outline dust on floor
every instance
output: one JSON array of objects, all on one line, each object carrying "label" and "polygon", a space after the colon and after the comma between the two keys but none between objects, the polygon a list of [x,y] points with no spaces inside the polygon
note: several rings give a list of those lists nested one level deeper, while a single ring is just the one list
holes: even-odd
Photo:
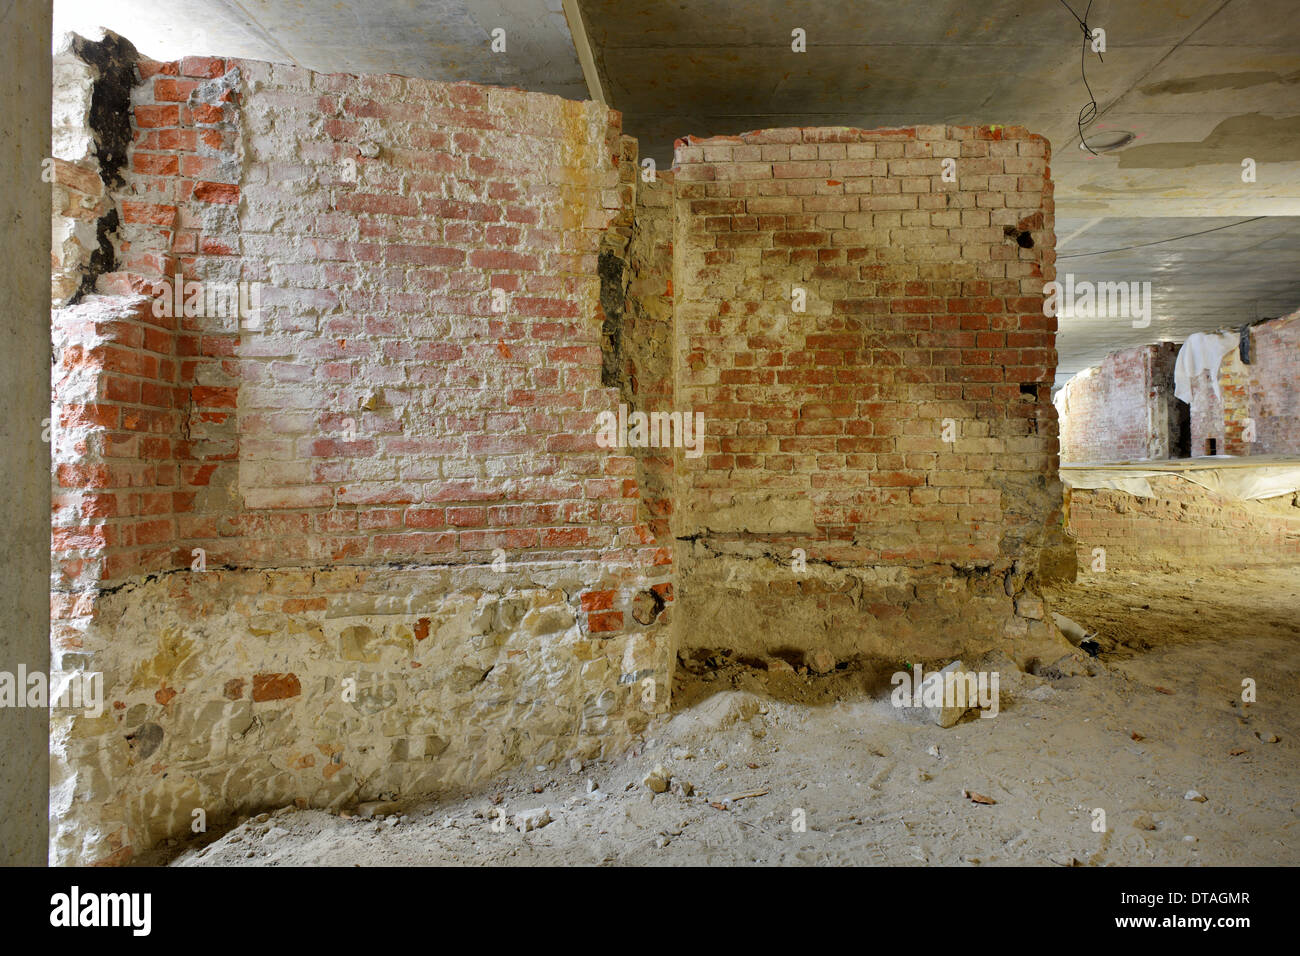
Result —
[{"label": "dust on floor", "polygon": [[[965,665],[1000,669],[1000,713],[989,720],[972,711],[957,725],[943,730],[916,711],[892,707],[887,662],[861,662],[827,676],[754,670],[726,660],[685,671],[674,691],[674,713],[654,726],[642,750],[614,763],[531,769],[475,794],[402,806],[367,805],[344,816],[290,807],[140,860],[178,865],[609,865],[881,864],[896,865],[1295,865],[1300,862],[1300,567],[1187,577],[1153,573],[1094,575],[1048,594],[1053,607],[1097,633],[1098,658],[1078,651],[1057,664],[1023,675],[1002,655]],[[1246,677],[1256,682],[1256,702],[1241,701]]]}]

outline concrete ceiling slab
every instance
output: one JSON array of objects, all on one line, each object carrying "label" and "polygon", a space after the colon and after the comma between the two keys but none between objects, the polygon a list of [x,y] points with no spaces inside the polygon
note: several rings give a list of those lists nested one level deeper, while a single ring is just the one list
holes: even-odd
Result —
[{"label": "concrete ceiling slab", "polygon": [[[291,63],[323,71],[378,72],[516,86],[580,100],[589,96],[575,47],[590,41],[597,83],[645,154],[667,166],[675,139],[786,125],[912,126],[919,123],[1018,124],[1052,141],[1060,272],[1095,281],[1151,281],[1155,312],[1150,328],[1133,328],[1129,320],[1061,318],[1058,345],[1061,380],[1120,348],[1295,310],[1300,300],[1300,108],[1300,23],[1293,0],[1093,0],[1089,22],[1108,34],[1104,60],[1089,52],[1085,69],[1100,110],[1093,129],[1127,129],[1138,135],[1131,147],[1096,157],[1080,149],[1076,118],[1087,97],[1080,75],[1081,29],[1059,0],[817,0],[667,0],[55,0],[55,30],[93,34],[100,25],[120,32],[149,56],[228,55]],[[1169,243],[1143,244],[1254,218],[1270,218]],[[575,45],[562,3],[576,6],[582,36]],[[490,30],[507,29],[507,53],[490,52]],[[807,31],[808,53],[790,51],[791,29]],[[1241,182],[1241,159],[1257,160],[1256,183]],[[1088,0],[1068,0],[1083,15]],[[1083,255],[1135,245],[1138,249]]]},{"label": "concrete ceiling slab", "polygon": [[[642,153],[670,163],[672,140],[688,134],[718,135],[777,125],[808,125],[1019,124],[1050,138],[1058,214],[1135,216],[1300,215],[1300,21],[1290,0],[1094,0],[1088,23],[1106,30],[1107,53],[1086,57],[1087,78],[1098,103],[1097,128],[1130,129],[1140,137],[1129,148],[1096,157],[1078,148],[1077,112],[1089,100],[1079,72],[1083,30],[1060,2],[934,0],[920,5],[883,0],[830,0],[812,5],[784,0],[740,0],[695,4],[631,0],[578,0],[610,105],[625,112],[625,131],[642,139]],[[1256,184],[1242,184],[1240,161],[1249,156],[1260,165]],[[796,26],[807,30],[808,53],[792,53],[790,33]],[[1081,15],[1087,0],[1069,0]]]},{"label": "concrete ceiling slab", "polygon": [[[87,35],[104,26],[128,38],[147,56],[165,60],[185,55],[231,56],[295,64],[322,72],[391,73],[447,81],[466,81],[519,87],[576,99],[587,99],[587,88],[559,0],[110,0],[55,0],[55,33],[71,30]],[[506,30],[506,52],[491,51],[491,31],[499,26]]]},{"label": "concrete ceiling slab", "polygon": [[1068,272],[1075,282],[1149,282],[1152,306],[1150,326],[1135,328],[1129,316],[1061,317],[1058,321],[1058,385],[1080,370],[1099,363],[1109,351],[1160,341],[1182,341],[1189,333],[1236,327],[1251,321],[1288,314],[1300,305],[1300,217],[1265,217],[1250,221],[1221,217],[1109,218],[1090,220],[1058,218],[1058,281],[1064,283]]},{"label": "concrete ceiling slab", "polygon": [[[1089,23],[1106,30],[1107,52],[1086,55],[1087,77],[1100,107],[1096,129],[1130,128],[1139,138],[1128,148],[1098,157],[1078,149],[1077,114],[1087,99],[1080,72],[1083,32],[1060,0],[932,0],[909,4],[891,0],[713,0],[706,4],[655,0],[572,0],[594,49],[595,71],[608,103],[625,114],[625,127],[661,165],[670,163],[674,139],[785,125],[1020,124],[1051,139],[1058,214],[1137,216],[1300,215],[1300,23],[1291,0],[1092,0]],[[132,39],[149,56],[205,54],[246,56],[330,71],[381,72],[509,85],[576,98],[589,96],[561,0],[55,0],[56,31],[107,26]],[[508,52],[492,54],[489,33],[497,25],[507,29]],[[1240,162],[1250,156],[1260,165],[1255,184],[1240,182]],[[793,28],[807,31],[808,53],[790,51]],[[1081,15],[1087,0],[1068,0]]]}]

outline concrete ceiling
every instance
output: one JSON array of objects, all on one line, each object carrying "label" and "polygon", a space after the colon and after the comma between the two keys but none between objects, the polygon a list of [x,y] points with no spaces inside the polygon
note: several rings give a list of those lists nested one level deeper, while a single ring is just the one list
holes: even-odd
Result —
[{"label": "concrete ceiling", "polygon": [[[502,0],[55,0],[55,30],[91,34],[99,26],[114,29],[156,58],[208,53],[293,63],[321,71],[382,72],[515,86],[575,98],[597,96],[624,113],[624,130],[640,139],[642,154],[670,164],[674,139],[777,126],[839,125],[867,127],[940,123],[1022,125],[1052,141],[1060,269],[1086,281],[1151,281],[1155,314],[1150,328],[1111,319],[1061,318],[1058,346],[1063,377],[1100,360],[1107,351],[1286,312],[1300,302],[1300,24],[1295,0],[1093,0],[1088,24],[1106,30],[1104,61],[1089,51],[1085,69],[1099,108],[1094,130],[1125,129],[1138,135],[1132,146],[1097,157],[1080,149],[1076,115],[1088,99],[1080,76],[1081,28],[1059,0]],[[1101,256],[1079,255],[1204,231],[1256,215],[1270,218],[1186,239]],[[507,29],[507,53],[490,52],[490,31]],[[1241,161],[1249,156],[1257,163],[1256,183],[1241,182]],[[806,30],[808,52],[791,52],[791,30]],[[1083,16],[1089,0],[1067,0]]]},{"label": "concrete ceiling", "polygon": [[1097,364],[1114,349],[1158,341],[1181,341],[1192,332],[1238,327],[1254,320],[1289,314],[1300,306],[1300,217],[1265,217],[1246,222],[1239,218],[1097,218],[1084,220],[1058,217],[1058,280],[1064,283],[1068,272],[1075,282],[1150,282],[1150,326],[1136,329],[1130,316],[1064,317],[1058,322],[1058,385],[1080,370]]},{"label": "concrete ceiling", "polygon": [[[131,40],[143,54],[160,60],[187,55],[219,55],[295,64],[322,72],[394,73],[425,78],[513,86],[582,100],[589,96],[560,0],[55,0],[54,34],[72,30],[88,36],[98,27],[106,27]],[[492,29],[506,29],[506,52],[490,51]]]},{"label": "concrete ceiling", "polygon": [[[867,127],[937,123],[1022,125],[1051,139],[1058,216],[1300,215],[1300,23],[1295,0],[1093,0],[1088,25],[1106,30],[1104,62],[1089,50],[1085,71],[1099,107],[1095,127],[1130,130],[1139,136],[1131,147],[1098,157],[1079,149],[1078,112],[1088,99],[1081,77],[1082,29],[1060,0],[931,0],[911,4],[893,0],[737,0],[696,4],[647,0],[578,0],[608,102],[624,113],[626,131],[643,139],[643,152],[666,160],[673,140],[686,134],[716,135],[774,126],[841,125]],[[1241,182],[1241,161],[1248,156],[1258,163],[1257,183]],[[791,30],[806,30],[807,53],[791,52]],[[1088,0],[1068,0],[1081,16]]]}]

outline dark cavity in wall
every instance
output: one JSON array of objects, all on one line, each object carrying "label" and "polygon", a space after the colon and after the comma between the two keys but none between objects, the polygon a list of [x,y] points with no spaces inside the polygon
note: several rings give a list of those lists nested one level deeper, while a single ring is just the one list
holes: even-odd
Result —
[{"label": "dark cavity in wall", "polygon": [[600,280],[600,302],[604,318],[602,329],[602,364],[601,381],[603,386],[619,388],[621,395],[626,399],[630,390],[623,371],[623,350],[622,331],[626,304],[625,261],[614,252],[607,249],[600,253],[598,261],[598,273]]},{"label": "dark cavity in wall", "polygon": [[1019,228],[1015,226],[1008,225],[1004,227],[1004,234],[1009,238],[1013,238],[1019,247],[1027,249],[1033,248],[1035,244],[1032,236],[1029,230]]},{"label": "dark cavity in wall", "polygon": [[1191,458],[1190,404],[1175,399],[1167,403],[1169,415],[1170,441],[1169,458]]},{"label": "dark cavity in wall", "polygon": [[116,208],[112,208],[96,222],[97,245],[92,253],[80,287],[69,304],[76,304],[85,296],[93,293],[97,278],[101,275],[116,270],[116,243],[119,218]]},{"label": "dark cavity in wall", "polygon": [[[77,35],[73,42],[73,53],[95,71],[88,121],[94,140],[100,175],[107,191],[124,186],[122,172],[132,140],[130,95],[135,83],[135,71],[139,53],[129,41],[107,30],[102,40],[93,42]],[[114,207],[96,223],[97,244],[80,287],[70,305],[93,293],[98,276],[116,269],[116,247],[119,219]]]},{"label": "dark cavity in wall", "polygon": [[75,55],[94,68],[97,75],[92,92],[89,120],[95,142],[101,177],[107,188],[116,188],[125,184],[121,172],[132,140],[130,98],[135,82],[135,65],[140,55],[129,41],[110,32],[106,32],[104,38],[96,43],[77,36],[72,44]]}]

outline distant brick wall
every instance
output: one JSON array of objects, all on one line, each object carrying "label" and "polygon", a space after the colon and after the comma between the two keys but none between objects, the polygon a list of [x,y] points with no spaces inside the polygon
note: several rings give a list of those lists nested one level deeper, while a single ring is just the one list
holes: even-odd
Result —
[{"label": "distant brick wall", "polygon": [[1072,489],[1069,498],[1069,528],[1077,538],[1078,567],[1082,574],[1094,573],[1095,549],[1103,548],[1106,573],[1152,568],[1177,570],[1300,564],[1300,494],[1259,501],[1241,501],[1225,497],[1174,475],[1147,479],[1157,496],[1148,498],[1108,489]]},{"label": "distant brick wall", "polygon": [[1067,413],[1061,422],[1060,457],[1065,462],[1094,462],[1169,458],[1177,440],[1172,376],[1173,362],[1179,347],[1173,343],[1160,343],[1112,352],[1097,366],[1072,378],[1069,385]]},{"label": "distant brick wall", "polygon": [[[838,651],[881,649],[911,636],[934,648],[967,639],[999,640],[1027,623],[1016,623],[1009,596],[1025,584],[1023,573],[1004,589],[1003,572],[1030,563],[1060,502],[1054,410],[1048,398],[1055,365],[1055,320],[1044,315],[1043,286],[1054,274],[1053,206],[1045,140],[1016,127],[937,127],[888,130],[790,129],[678,142],[676,304],[679,406],[704,412],[709,428],[703,458],[680,460],[678,534],[693,538],[690,572],[680,566],[687,617],[708,620],[684,640],[801,645],[827,638],[805,622],[832,616]],[[829,585],[830,591],[866,588],[840,612],[828,612],[826,584],[799,582],[789,569],[795,548],[816,566],[911,569],[925,585],[978,599],[960,614],[944,600],[921,599],[910,573],[876,574],[875,584]],[[806,312],[792,307],[796,288],[806,292]],[[943,178],[945,159],[955,160],[956,182]],[[956,575],[953,568],[985,568],[975,577]],[[943,441],[945,418],[955,442]]]},{"label": "distant brick wall", "polygon": [[1209,455],[1212,438],[1215,453],[1239,456],[1300,453],[1300,313],[1256,325],[1251,331],[1254,353],[1251,365],[1243,364],[1237,348],[1225,356],[1218,371],[1219,395],[1215,394],[1208,370],[1191,379],[1192,400],[1190,406],[1172,396],[1172,377],[1179,344],[1161,343],[1113,352],[1099,366],[1071,380],[1067,413],[1061,424],[1061,460],[1068,462],[1111,461]]},{"label": "distant brick wall", "polygon": [[1214,396],[1207,373],[1193,382],[1193,446],[1203,455],[1211,437],[1216,439],[1218,452],[1235,455],[1300,455],[1300,312],[1252,327],[1252,360],[1250,365],[1242,363],[1239,348],[1225,357],[1219,371],[1220,399]]}]

